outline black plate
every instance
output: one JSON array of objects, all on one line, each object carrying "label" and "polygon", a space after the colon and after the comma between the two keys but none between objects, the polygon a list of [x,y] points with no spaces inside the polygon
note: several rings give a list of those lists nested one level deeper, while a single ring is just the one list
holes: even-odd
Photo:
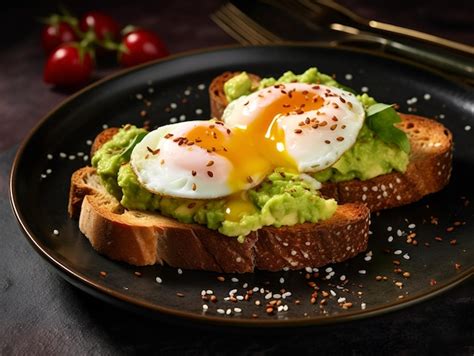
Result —
[{"label": "black plate", "polygon": [[[474,146],[472,142],[474,123],[474,99],[472,89],[458,85],[434,73],[412,65],[366,52],[332,48],[292,46],[228,48],[179,56],[124,72],[90,87],[69,99],[49,114],[33,131],[18,152],[11,176],[11,199],[17,217],[29,240],[39,253],[75,285],[103,299],[152,316],[168,315],[212,323],[254,326],[274,326],[318,324],[370,316],[404,307],[442,292],[471,276],[474,269],[473,242],[474,226],[471,222],[474,211],[471,201],[474,190]],[[452,181],[445,190],[410,206],[383,212],[373,217],[369,247],[370,255],[363,254],[347,262],[320,269],[320,278],[306,280],[306,272],[257,273],[241,275],[226,275],[224,283],[216,279],[220,274],[194,271],[184,271],[158,266],[138,268],[111,261],[95,253],[79,230],[77,221],[68,218],[66,211],[70,174],[86,163],[82,155],[89,151],[90,140],[106,126],[118,126],[126,123],[143,124],[144,120],[150,120],[153,126],[186,119],[207,118],[209,114],[207,87],[213,77],[227,70],[245,70],[263,75],[277,75],[288,69],[298,72],[315,65],[325,72],[334,73],[341,82],[360,92],[365,87],[382,102],[399,103],[401,112],[414,112],[441,120],[454,134],[456,146]],[[293,294],[282,302],[289,309],[270,316],[265,313],[266,291],[261,295],[260,288],[279,294],[283,288]],[[240,296],[245,289],[259,287],[249,301],[232,302],[223,300],[230,290],[237,289]],[[201,290],[212,290],[219,300],[209,304],[208,312],[203,312]],[[315,281],[321,288],[315,305],[310,303],[312,289],[307,282]],[[342,297],[353,304],[351,308],[343,310],[338,303]],[[417,247],[406,242],[409,233],[416,233]],[[320,308],[323,291],[328,292],[327,304]],[[410,273],[409,279],[394,271],[395,267]],[[231,310],[231,314],[218,314],[217,309]],[[335,273],[329,280],[325,279],[332,269]],[[393,260],[400,260],[401,266],[394,265]],[[155,280],[158,275],[162,280],[161,285]],[[261,301],[261,306],[254,305],[257,299]],[[378,281],[377,275],[387,279]]]}]

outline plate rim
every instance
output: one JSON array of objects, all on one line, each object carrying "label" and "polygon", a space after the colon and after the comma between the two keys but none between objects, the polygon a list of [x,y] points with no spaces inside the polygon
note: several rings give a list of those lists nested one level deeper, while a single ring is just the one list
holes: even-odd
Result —
[{"label": "plate rim", "polygon": [[76,271],[51,255],[46,247],[42,246],[41,241],[30,229],[24,217],[21,212],[16,192],[16,185],[18,165],[29,142],[39,129],[59,110],[84,93],[112,80],[142,69],[164,62],[172,61],[179,58],[226,50],[281,47],[288,48],[318,48],[339,50],[367,54],[377,57],[391,60],[418,68],[440,77],[465,90],[471,88],[467,84],[458,82],[449,76],[439,71],[418,63],[386,54],[364,49],[356,49],[349,47],[324,44],[297,42],[284,42],[276,44],[251,46],[230,45],[219,46],[187,51],[149,62],[111,74],[85,87],[61,101],[42,117],[22,141],[15,155],[10,173],[9,186],[9,199],[12,210],[24,236],[39,254],[44,259],[67,281],[73,285],[100,299],[108,301],[125,308],[132,306],[151,313],[171,317],[177,317],[182,320],[225,326],[262,327],[282,328],[290,326],[314,326],[363,319],[388,313],[405,308],[432,298],[446,292],[474,275],[474,265],[444,283],[422,293],[412,294],[408,297],[373,308],[329,316],[319,315],[287,319],[238,319],[209,315],[201,315],[196,313],[183,311],[170,307],[158,305],[131,297],[95,282],[85,275]]}]

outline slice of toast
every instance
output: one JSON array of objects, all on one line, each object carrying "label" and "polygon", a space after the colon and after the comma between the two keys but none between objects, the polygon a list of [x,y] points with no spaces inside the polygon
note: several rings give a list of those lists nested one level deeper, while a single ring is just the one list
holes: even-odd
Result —
[{"label": "slice of toast", "polygon": [[[100,253],[112,259],[139,266],[165,263],[174,267],[233,273],[251,272],[256,269],[272,271],[278,271],[285,268],[300,269],[307,267],[318,267],[350,258],[367,249],[370,210],[362,204],[346,204],[338,207],[334,215],[329,219],[316,224],[308,223],[278,228],[272,227],[265,227],[248,235],[243,243],[238,242],[236,238],[226,236],[198,224],[185,224],[152,212],[133,211],[125,209],[102,185],[95,169],[91,167],[83,167],[72,174],[68,210],[71,217],[79,217],[79,227],[94,248]],[[102,132],[95,140],[102,144],[112,137],[116,131],[109,129]],[[93,145],[93,153],[101,145]]]},{"label": "slice of toast", "polygon": [[[439,191],[448,184],[451,175],[453,142],[451,132],[444,126],[438,122],[420,116],[400,114],[402,121],[398,127],[407,133],[411,146],[410,159],[409,164],[405,173],[394,172],[363,181],[357,180],[335,183],[324,183],[321,192],[326,198],[335,198],[340,204],[359,202],[365,203],[371,211],[376,211],[405,205],[419,200],[429,194]],[[224,110],[228,103],[224,91],[225,82],[241,72],[226,72],[215,78],[211,83],[209,87],[210,104],[212,117],[221,118]],[[260,78],[254,74],[250,74],[255,81]]]}]

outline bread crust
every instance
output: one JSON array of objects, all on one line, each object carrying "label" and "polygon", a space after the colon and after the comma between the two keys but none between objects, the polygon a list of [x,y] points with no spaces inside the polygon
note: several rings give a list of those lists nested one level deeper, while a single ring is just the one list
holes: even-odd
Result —
[{"label": "bread crust", "polygon": [[[429,194],[434,193],[442,189],[449,183],[452,167],[452,159],[453,141],[451,132],[439,122],[415,115],[400,114],[402,121],[398,127],[407,133],[411,146],[410,161],[405,173],[394,172],[363,181],[356,179],[347,182],[331,183],[324,183],[321,190],[324,197],[336,199],[340,204],[361,202],[366,204],[371,211],[377,211],[406,205],[417,201]],[[224,92],[224,82],[241,72],[227,72],[213,79],[209,91],[210,103],[212,116],[220,119],[227,103]]]},{"label": "bread crust", "polygon": [[[209,94],[211,99],[210,101],[211,117],[220,119],[226,106],[228,105],[228,101],[224,92],[224,85],[226,81],[237,75],[242,72],[232,72],[228,71],[213,79],[209,87]],[[258,85],[261,79],[258,75],[254,74],[248,73],[253,85]]]},{"label": "bread crust", "polygon": [[[252,272],[256,269],[274,271],[282,270],[283,268],[300,269],[307,267],[318,267],[350,258],[367,249],[369,220],[370,213],[364,204],[347,204],[338,207],[334,215],[329,219],[316,224],[308,223],[277,228],[273,227],[265,227],[249,234],[243,243],[238,242],[236,238],[226,236],[198,224],[184,224],[156,213],[135,211],[129,211],[123,208],[118,201],[104,190],[93,167],[84,167],[74,173],[71,180],[72,192],[88,192],[82,198],[79,222],[80,229],[98,252],[112,259],[139,266],[165,263],[173,267],[233,273]],[[81,198],[71,196],[69,200]]]}]

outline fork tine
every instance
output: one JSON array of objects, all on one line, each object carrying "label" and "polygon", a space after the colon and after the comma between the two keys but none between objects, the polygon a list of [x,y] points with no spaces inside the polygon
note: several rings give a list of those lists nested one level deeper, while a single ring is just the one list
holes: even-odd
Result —
[{"label": "fork tine", "polygon": [[262,37],[273,42],[283,41],[279,36],[278,36],[263,27],[256,22],[231,3],[226,3],[228,11],[234,15],[242,21],[246,25],[251,28]]},{"label": "fork tine", "polygon": [[227,20],[220,17],[222,16],[220,15],[219,10],[214,13],[210,15],[211,19],[225,32],[241,44],[244,45],[248,45],[257,44],[250,41],[246,38],[242,36],[239,32],[235,30],[232,26],[228,25]]},{"label": "fork tine", "polygon": [[245,45],[250,44],[265,44],[282,41],[282,39],[264,28],[250,18],[231,3],[226,3],[214,13],[211,15],[211,19],[236,40]]},{"label": "fork tine", "polygon": [[270,42],[267,39],[252,27],[247,25],[244,21],[242,21],[241,17],[232,11],[226,4],[221,9],[221,19],[225,18],[228,25],[232,27],[242,36],[246,38],[255,44],[264,44]]}]

